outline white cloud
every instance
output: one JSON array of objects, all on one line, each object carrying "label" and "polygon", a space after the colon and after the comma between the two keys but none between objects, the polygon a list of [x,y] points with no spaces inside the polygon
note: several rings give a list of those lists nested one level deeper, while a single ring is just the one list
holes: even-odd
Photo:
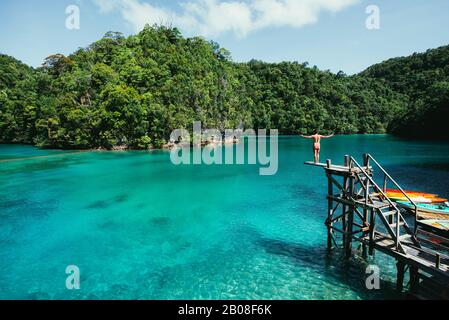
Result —
[{"label": "white cloud", "polygon": [[101,12],[105,13],[111,11],[116,7],[117,3],[116,1],[104,0],[94,0],[95,4],[99,7]]},{"label": "white cloud", "polygon": [[198,33],[205,36],[212,36],[231,31],[235,33],[239,36],[245,36],[251,31],[253,23],[252,18],[252,11],[249,5],[245,2],[206,0],[188,1],[182,5],[184,10],[183,14],[192,18],[195,22],[193,30],[185,30],[194,33]]},{"label": "white cloud", "polygon": [[232,32],[240,37],[244,37],[250,33],[264,28],[285,26],[298,28],[317,22],[321,11],[337,12],[360,1],[358,0],[224,0],[188,0],[181,3],[177,11],[166,7],[154,5],[142,0],[93,0],[99,7],[102,12],[118,10],[126,21],[137,31],[143,28],[146,23],[171,24],[178,27],[184,32],[206,36],[216,36],[223,33]]}]

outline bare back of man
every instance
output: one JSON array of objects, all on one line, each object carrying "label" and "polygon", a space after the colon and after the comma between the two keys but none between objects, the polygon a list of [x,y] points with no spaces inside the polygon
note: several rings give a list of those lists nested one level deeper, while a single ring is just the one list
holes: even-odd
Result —
[{"label": "bare back of man", "polygon": [[314,159],[315,163],[319,163],[320,154],[321,146],[321,139],[325,139],[330,138],[334,136],[334,134],[327,136],[319,135],[317,131],[314,135],[308,136],[300,135],[304,138],[311,139],[313,139],[314,142],[313,145]]}]

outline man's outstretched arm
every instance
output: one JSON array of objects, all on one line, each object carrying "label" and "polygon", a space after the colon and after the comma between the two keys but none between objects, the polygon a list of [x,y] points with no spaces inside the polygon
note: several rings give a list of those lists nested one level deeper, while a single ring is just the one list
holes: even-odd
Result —
[{"label": "man's outstretched arm", "polygon": [[335,135],[336,134],[332,134],[328,136],[321,136],[321,138],[325,138],[325,139],[334,137]]}]

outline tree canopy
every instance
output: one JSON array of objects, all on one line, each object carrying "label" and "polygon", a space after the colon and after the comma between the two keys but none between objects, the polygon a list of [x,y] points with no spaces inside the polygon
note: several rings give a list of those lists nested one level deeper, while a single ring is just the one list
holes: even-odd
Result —
[{"label": "tree canopy", "polygon": [[449,139],[449,128],[445,123],[449,117],[449,45],[435,49],[430,49],[423,53],[416,53],[409,57],[395,58],[373,66],[365,71],[360,75],[384,82],[389,88],[408,97],[408,104],[390,124],[389,131],[399,135],[411,137]]}]

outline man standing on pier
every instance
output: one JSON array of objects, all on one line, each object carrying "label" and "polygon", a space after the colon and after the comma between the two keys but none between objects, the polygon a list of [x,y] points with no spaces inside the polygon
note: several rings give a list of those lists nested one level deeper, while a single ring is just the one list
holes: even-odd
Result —
[{"label": "man standing on pier", "polygon": [[321,144],[320,146],[321,139],[325,139],[330,138],[334,136],[334,134],[327,136],[320,135],[317,130],[315,130],[315,134],[310,136],[307,136],[301,135],[301,137],[314,140],[313,149],[314,155],[314,159],[315,163],[319,163],[320,152]]}]

